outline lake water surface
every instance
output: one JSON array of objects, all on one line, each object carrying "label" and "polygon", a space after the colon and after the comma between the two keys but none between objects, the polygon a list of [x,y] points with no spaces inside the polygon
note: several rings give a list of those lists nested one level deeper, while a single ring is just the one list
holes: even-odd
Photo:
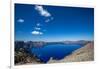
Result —
[{"label": "lake water surface", "polygon": [[39,59],[43,62],[45,63],[48,62],[51,57],[55,60],[59,60],[64,58],[65,56],[69,55],[75,50],[83,46],[78,45],[74,45],[70,44],[72,45],[67,44],[69,45],[61,44],[49,44],[51,45],[47,45],[39,48],[34,48],[34,46],[31,50],[32,53],[36,55],[38,59]]}]

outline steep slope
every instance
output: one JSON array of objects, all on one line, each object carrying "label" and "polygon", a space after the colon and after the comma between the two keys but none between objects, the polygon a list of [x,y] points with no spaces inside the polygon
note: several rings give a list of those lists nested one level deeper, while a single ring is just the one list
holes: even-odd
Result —
[{"label": "steep slope", "polygon": [[89,43],[81,48],[75,51],[70,55],[65,57],[64,59],[60,60],[53,60],[52,57],[48,63],[53,63],[66,62],[75,62],[88,61],[93,61],[94,59],[94,43],[92,42],[90,43]]}]

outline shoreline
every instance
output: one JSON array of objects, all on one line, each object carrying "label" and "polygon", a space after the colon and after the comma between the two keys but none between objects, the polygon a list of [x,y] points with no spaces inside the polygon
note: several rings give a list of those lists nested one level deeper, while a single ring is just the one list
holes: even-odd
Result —
[{"label": "shoreline", "polygon": [[[72,52],[73,53],[67,56],[64,57],[63,59],[60,60],[54,60],[51,56],[50,60],[47,63],[38,62],[38,61],[36,61],[31,58],[30,60],[31,60],[31,62],[30,61],[28,63],[18,63],[18,64],[15,64],[15,66],[19,66],[19,65],[27,65],[28,64],[29,65],[29,64],[49,64],[49,63],[83,62],[83,61],[93,61],[94,60],[94,43],[93,42],[91,42]],[[32,59],[32,60],[31,60]]]},{"label": "shoreline", "polygon": [[63,59],[59,60],[53,60],[52,58],[47,62],[50,63],[61,63],[65,62],[63,63],[68,62],[78,62],[89,61],[93,61],[94,59],[94,43],[92,42],[90,43],[89,43],[82,47],[74,51],[71,55],[67,56]]}]

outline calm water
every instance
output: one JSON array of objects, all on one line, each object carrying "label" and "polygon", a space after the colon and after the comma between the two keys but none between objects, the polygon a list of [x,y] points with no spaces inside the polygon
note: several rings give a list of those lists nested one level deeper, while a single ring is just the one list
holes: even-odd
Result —
[{"label": "calm water", "polygon": [[70,54],[75,50],[81,47],[80,45],[72,45],[58,44],[54,44],[50,45],[47,45],[43,47],[39,48],[33,48],[32,47],[31,52],[37,56],[37,58],[41,60],[41,61],[46,63],[48,60],[49,62],[49,60],[51,57],[56,60],[58,60],[62,59],[66,56]]}]

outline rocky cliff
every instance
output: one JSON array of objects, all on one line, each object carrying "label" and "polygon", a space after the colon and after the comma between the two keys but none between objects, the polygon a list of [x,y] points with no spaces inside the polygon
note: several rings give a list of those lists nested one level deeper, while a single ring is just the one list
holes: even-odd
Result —
[{"label": "rocky cliff", "polygon": [[71,55],[65,57],[64,59],[60,60],[54,60],[51,58],[48,63],[53,63],[66,62],[75,62],[88,61],[93,61],[94,59],[94,43],[92,42],[90,43],[88,43],[88,44],[84,46],[79,49],[75,50]]}]

